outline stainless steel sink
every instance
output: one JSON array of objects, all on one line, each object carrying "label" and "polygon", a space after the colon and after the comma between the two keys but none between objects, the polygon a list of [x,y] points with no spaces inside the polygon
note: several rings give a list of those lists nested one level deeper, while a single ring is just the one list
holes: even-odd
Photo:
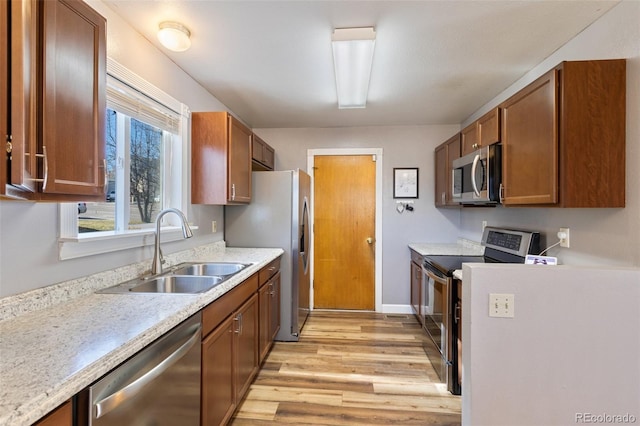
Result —
[{"label": "stainless steel sink", "polygon": [[225,281],[228,278],[221,276],[199,276],[189,275],[185,276],[179,275],[165,275],[144,279],[138,279],[127,282],[98,291],[98,293],[161,293],[184,294],[193,294],[205,292]]},{"label": "stainless steel sink", "polygon": [[223,276],[228,277],[240,271],[248,266],[247,264],[239,263],[217,262],[212,262],[208,263],[195,263],[185,264],[171,271],[171,274],[176,275],[207,276]]},{"label": "stainless steel sink", "polygon": [[208,262],[198,263],[194,262],[180,264],[158,276],[142,279],[136,279],[98,291],[97,293],[158,293],[189,294],[202,293],[224,282],[234,275],[248,266],[248,264],[229,262]]},{"label": "stainless steel sink", "polygon": [[204,292],[210,289],[224,281],[223,277],[217,276],[191,276],[169,275],[149,279],[146,281],[129,289],[132,292],[161,293],[199,293]]}]

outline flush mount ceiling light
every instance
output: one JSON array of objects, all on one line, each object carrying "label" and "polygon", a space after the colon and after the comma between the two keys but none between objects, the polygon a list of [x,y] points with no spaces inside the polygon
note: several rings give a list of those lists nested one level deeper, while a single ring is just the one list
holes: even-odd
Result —
[{"label": "flush mount ceiling light", "polygon": [[158,38],[162,45],[168,49],[177,52],[187,51],[191,45],[190,37],[191,33],[185,26],[179,23],[167,21],[159,24]]},{"label": "flush mount ceiling light", "polygon": [[336,79],[338,105],[340,109],[353,108],[365,108],[371,72],[376,33],[373,27],[362,27],[360,28],[343,28],[335,29],[332,36],[332,45]]}]

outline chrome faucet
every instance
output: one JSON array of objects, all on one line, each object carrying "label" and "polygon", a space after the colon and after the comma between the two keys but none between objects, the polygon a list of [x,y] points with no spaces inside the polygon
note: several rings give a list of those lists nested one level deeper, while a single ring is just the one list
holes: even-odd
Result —
[{"label": "chrome faucet", "polygon": [[162,274],[162,270],[163,256],[160,247],[160,235],[161,227],[160,229],[161,218],[166,214],[172,212],[176,214],[180,219],[184,238],[192,238],[193,233],[187,222],[185,215],[180,210],[173,208],[168,208],[161,211],[156,218],[156,226],[154,248],[154,256],[151,271],[152,275]]}]

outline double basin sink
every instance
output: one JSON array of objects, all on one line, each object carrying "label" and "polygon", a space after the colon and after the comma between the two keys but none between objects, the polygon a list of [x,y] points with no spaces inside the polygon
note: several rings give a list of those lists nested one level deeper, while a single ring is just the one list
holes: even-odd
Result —
[{"label": "double basin sink", "polygon": [[159,293],[192,294],[205,292],[224,282],[249,265],[242,263],[216,262],[207,262],[205,263],[184,263],[177,265],[160,275],[143,278],[139,278],[98,291],[98,293]]}]

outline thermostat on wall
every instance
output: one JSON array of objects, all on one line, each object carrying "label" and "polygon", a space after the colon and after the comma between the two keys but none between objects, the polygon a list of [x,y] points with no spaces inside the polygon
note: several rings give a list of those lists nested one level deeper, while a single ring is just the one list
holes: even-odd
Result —
[{"label": "thermostat on wall", "polygon": [[525,259],[525,264],[546,265],[557,265],[557,258],[555,257],[544,256],[534,255],[527,255]]}]

